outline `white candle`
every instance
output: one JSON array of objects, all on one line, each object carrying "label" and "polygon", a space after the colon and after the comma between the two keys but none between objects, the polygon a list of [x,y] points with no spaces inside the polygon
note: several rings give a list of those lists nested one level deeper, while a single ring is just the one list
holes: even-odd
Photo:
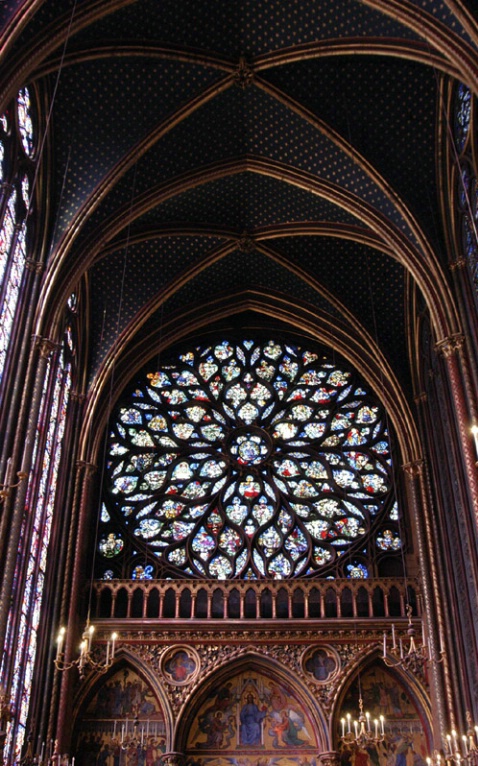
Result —
[{"label": "white candle", "polygon": [[115,654],[115,646],[117,638],[118,637],[116,632],[113,632],[111,636],[112,647],[111,658],[112,660]]},{"label": "white candle", "polygon": [[342,738],[344,738],[345,734],[345,719],[343,718],[341,719],[342,731]]},{"label": "white candle", "polygon": [[392,647],[395,651],[396,647],[395,628],[395,627],[394,623],[393,625],[392,623]]},{"label": "white candle", "polygon": [[114,724],[114,728],[113,737],[117,736],[116,735],[117,722],[115,719]]},{"label": "white candle", "polygon": [[349,712],[347,715],[348,732],[350,735],[351,731],[351,715]]},{"label": "white candle", "polygon": [[355,737],[358,738],[358,723],[355,719],[354,722]]},{"label": "white candle", "polygon": [[403,642],[401,637],[399,640],[400,652],[400,656],[402,660],[404,656],[403,647]]},{"label": "white candle", "polygon": [[384,716],[382,715],[380,716],[381,730],[381,734],[384,735]]},{"label": "white candle", "polygon": [[378,739],[378,719],[376,719],[374,720],[375,730],[375,739]]},{"label": "white candle", "polygon": [[386,658],[387,653],[386,644],[386,632],[384,632],[383,635],[383,658]]}]

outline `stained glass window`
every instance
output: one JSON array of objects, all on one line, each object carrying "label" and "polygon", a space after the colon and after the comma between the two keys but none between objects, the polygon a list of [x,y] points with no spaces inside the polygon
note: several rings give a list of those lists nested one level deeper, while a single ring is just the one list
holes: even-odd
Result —
[{"label": "stained glass window", "polygon": [[58,475],[62,451],[67,412],[72,382],[72,373],[67,332],[63,347],[57,359],[50,359],[43,389],[42,402],[34,447],[33,464],[38,467],[28,489],[26,504],[27,514],[34,513],[18,632],[15,646],[14,671],[11,689],[11,699],[18,714],[15,720],[15,728],[10,726],[5,749],[9,757],[13,752],[15,760],[20,758],[27,722],[37,645],[37,638],[42,606],[45,577],[56,496]]},{"label": "stained glass window", "polygon": [[454,132],[456,147],[460,155],[459,173],[457,175],[457,188],[456,192],[459,212],[458,221],[458,244],[466,259],[469,267],[473,284],[478,294],[478,183],[471,142],[467,140],[471,132],[471,127],[473,119],[473,95],[466,85],[458,84],[455,94],[454,117]]},{"label": "stained glass window", "polygon": [[[108,446],[107,477],[98,546],[101,577],[107,578],[122,559],[127,577],[148,577],[126,562],[141,551],[150,569],[176,575],[215,578],[284,578],[334,573],[343,576],[368,576],[369,570],[349,557],[356,550],[363,550],[378,522],[387,519],[391,530],[397,509],[393,489],[390,442],[382,409],[353,371],[334,363],[327,355],[272,340],[265,342],[223,340],[215,345],[198,347],[181,354],[155,371],[146,372],[116,410]],[[386,536],[377,530],[371,548],[379,548],[378,535]],[[345,553],[344,568],[338,568]]]},{"label": "stained glass window", "polygon": [[[10,340],[14,332],[27,256],[27,213],[30,209],[31,186],[29,176],[33,176],[33,164],[30,160],[34,146],[34,135],[29,91],[24,87],[18,94],[16,101],[16,114],[18,131],[9,137],[7,146],[7,137],[1,133],[7,130],[7,122],[5,117],[1,118],[0,143],[0,158],[1,180],[6,183],[3,191],[8,194],[0,230],[0,380],[2,379],[10,346]],[[4,169],[8,153],[9,167],[23,167],[22,172],[10,178]]]}]

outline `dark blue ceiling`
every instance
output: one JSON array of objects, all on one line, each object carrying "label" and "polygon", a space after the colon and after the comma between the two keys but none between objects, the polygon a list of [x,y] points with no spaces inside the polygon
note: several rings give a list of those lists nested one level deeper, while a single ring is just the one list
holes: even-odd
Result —
[{"label": "dark blue ceiling", "polygon": [[[90,382],[95,376],[119,334],[126,331],[139,338],[165,318],[202,306],[214,296],[232,297],[247,289],[284,297],[291,305],[329,315],[349,328],[350,334],[368,333],[382,350],[406,393],[411,395],[407,342],[407,270],[390,256],[400,239],[423,254],[420,232],[449,276],[440,200],[439,91],[452,69],[442,49],[421,35],[421,26],[368,5],[367,0],[243,0],[109,0],[102,6],[93,0],[44,0],[31,15],[11,46],[11,67],[22,66],[41,98],[53,99],[48,139],[48,181],[51,194],[50,251],[61,290],[74,275],[84,274],[89,284]],[[473,55],[473,47],[461,23],[443,0],[414,0],[411,4],[426,28]],[[0,5],[0,24],[8,25],[24,4],[8,0]],[[257,238],[257,247],[239,249],[241,236]],[[212,256],[222,246],[228,253],[216,261]]]}]

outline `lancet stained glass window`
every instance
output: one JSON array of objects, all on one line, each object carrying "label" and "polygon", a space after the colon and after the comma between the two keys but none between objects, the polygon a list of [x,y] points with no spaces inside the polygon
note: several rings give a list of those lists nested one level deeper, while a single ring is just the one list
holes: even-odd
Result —
[{"label": "lancet stained glass window", "polygon": [[474,99],[470,89],[460,83],[456,89],[454,107],[454,133],[456,148],[459,153],[460,161],[456,192],[459,214],[457,218],[458,224],[458,236],[459,248],[464,254],[469,267],[473,284],[476,292],[478,293],[478,181],[472,144],[470,138],[474,112]]},{"label": "lancet stained glass window", "polygon": [[[31,186],[29,176],[33,176],[33,166],[32,157],[34,146],[34,134],[29,91],[26,87],[19,91],[16,101],[16,123],[17,131],[11,129],[5,115],[0,119],[0,157],[1,179],[4,183],[4,194],[9,195],[4,209],[3,220],[0,230],[0,381],[3,376],[15,323],[27,257],[27,214],[30,210],[30,202]],[[7,153],[9,161],[9,167],[14,169],[13,177],[9,177],[5,172],[4,166]],[[18,167],[24,168],[18,173]]]},{"label": "lancet stained glass window", "polygon": [[[354,372],[335,364],[326,356],[282,342],[224,341],[212,346],[192,349],[145,375],[116,411],[108,445],[107,479],[98,546],[102,578],[113,578],[116,559],[131,557],[129,578],[152,577],[151,566],[158,562],[164,574],[217,578],[283,578],[334,573],[343,554],[364,553],[373,527],[376,543],[370,547],[382,550],[386,531],[391,531],[396,549],[402,544],[393,523],[397,513],[393,487],[389,440],[383,412]],[[149,574],[140,575],[136,556],[148,557]],[[355,564],[341,576],[358,576],[365,569]]]}]

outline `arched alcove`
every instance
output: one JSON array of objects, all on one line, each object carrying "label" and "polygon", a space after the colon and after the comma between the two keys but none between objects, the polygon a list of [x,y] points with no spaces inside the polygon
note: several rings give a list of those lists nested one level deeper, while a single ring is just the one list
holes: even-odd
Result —
[{"label": "arched alcove", "polygon": [[132,740],[143,741],[144,758],[151,763],[159,763],[160,756],[168,749],[170,716],[164,703],[150,679],[125,658],[120,660],[106,676],[102,677],[90,686],[86,685],[83,691],[74,728],[73,744],[77,766],[89,766],[93,764],[129,764],[139,747]]},{"label": "arched alcove", "polygon": [[220,670],[206,681],[198,691],[194,699],[189,700],[178,723],[176,749],[186,754],[188,760],[199,766],[206,763],[216,766],[245,759],[249,762],[272,762],[281,766],[292,766],[314,758],[328,747],[326,725],[319,707],[307,691],[278,664],[258,657],[249,656]]},{"label": "arched alcove", "polygon": [[[419,687],[417,681],[386,667],[383,663],[372,656],[366,665],[356,670],[344,685],[335,711],[333,725],[333,736],[336,748],[339,753],[342,766],[346,766],[352,763],[356,766],[378,766],[383,763],[392,766],[425,766],[426,758],[431,751],[431,735],[426,707],[424,690]],[[348,730],[347,714],[351,714],[351,726],[353,734],[353,720],[358,718],[360,696],[363,701],[363,709],[370,714],[370,726],[374,733],[377,720],[377,731],[381,731],[380,715],[384,716],[383,731],[383,741],[365,748],[348,746],[341,741],[341,733]]]}]

